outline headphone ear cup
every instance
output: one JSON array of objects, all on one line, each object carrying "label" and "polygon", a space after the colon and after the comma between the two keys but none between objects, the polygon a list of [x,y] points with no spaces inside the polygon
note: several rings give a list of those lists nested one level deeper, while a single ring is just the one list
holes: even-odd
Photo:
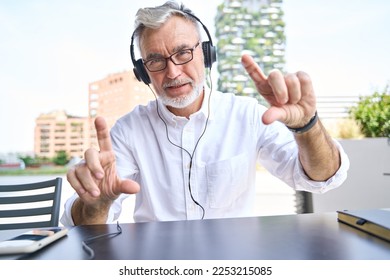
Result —
[{"label": "headphone ear cup", "polygon": [[208,41],[204,42],[202,42],[202,47],[204,58],[204,63],[206,68],[211,68],[212,64],[216,61],[216,50],[214,46]]},{"label": "headphone ear cup", "polygon": [[135,61],[133,70],[134,74],[139,81],[143,81],[146,85],[149,85],[151,82],[150,78],[143,64],[142,59],[137,59],[139,60]]}]

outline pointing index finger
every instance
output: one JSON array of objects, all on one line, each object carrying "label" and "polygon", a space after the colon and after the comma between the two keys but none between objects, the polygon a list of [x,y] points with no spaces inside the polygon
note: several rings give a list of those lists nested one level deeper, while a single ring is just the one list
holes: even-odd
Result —
[{"label": "pointing index finger", "polygon": [[109,132],[105,119],[102,117],[97,117],[95,120],[95,128],[96,128],[98,144],[101,151],[110,151],[112,150],[112,146]]},{"label": "pointing index finger", "polygon": [[261,83],[267,80],[267,78],[260,68],[251,56],[247,54],[244,54],[241,59],[242,64],[253,81],[257,84]]}]

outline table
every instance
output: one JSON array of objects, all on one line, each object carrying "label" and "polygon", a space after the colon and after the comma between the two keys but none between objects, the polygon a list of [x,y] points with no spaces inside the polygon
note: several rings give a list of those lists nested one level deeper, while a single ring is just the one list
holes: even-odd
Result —
[{"label": "table", "polygon": [[[230,259],[243,260],[257,259],[278,260],[334,260],[385,259],[390,260],[390,242],[383,240],[360,231],[337,221],[337,212],[332,213],[322,213],[272,216],[167,222],[131,223],[121,224],[122,234],[106,239],[100,239],[90,245],[95,252],[95,259],[127,260],[131,259],[146,260],[170,260],[226,260]],[[33,254],[21,257],[25,259],[81,260],[88,259],[88,254],[83,250],[81,245],[82,241],[93,236],[116,231],[116,224],[100,225],[78,226],[71,228],[67,236],[46,248]],[[12,231],[2,231],[0,235],[0,240],[4,240]],[[4,259],[17,258],[21,256],[0,256]]]}]

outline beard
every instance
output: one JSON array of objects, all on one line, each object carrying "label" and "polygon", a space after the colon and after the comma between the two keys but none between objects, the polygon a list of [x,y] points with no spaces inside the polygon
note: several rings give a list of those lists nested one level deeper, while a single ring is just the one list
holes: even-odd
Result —
[{"label": "beard", "polygon": [[175,80],[174,80],[170,82],[163,85],[163,88],[178,86],[189,83],[192,87],[192,91],[186,95],[185,96],[172,98],[167,95],[165,91],[162,91],[159,95],[159,97],[162,102],[165,106],[169,106],[174,108],[181,109],[186,107],[193,103],[200,95],[203,89],[204,79],[203,79],[197,84],[191,79],[189,78],[185,78],[187,79]]}]

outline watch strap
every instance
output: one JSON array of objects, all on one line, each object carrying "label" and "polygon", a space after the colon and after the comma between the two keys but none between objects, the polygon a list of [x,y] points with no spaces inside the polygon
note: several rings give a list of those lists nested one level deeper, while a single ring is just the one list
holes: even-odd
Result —
[{"label": "watch strap", "polygon": [[288,126],[286,126],[288,129],[294,133],[301,134],[308,131],[309,130],[315,125],[318,120],[318,115],[316,110],[315,114],[305,126],[297,128],[293,128]]}]

